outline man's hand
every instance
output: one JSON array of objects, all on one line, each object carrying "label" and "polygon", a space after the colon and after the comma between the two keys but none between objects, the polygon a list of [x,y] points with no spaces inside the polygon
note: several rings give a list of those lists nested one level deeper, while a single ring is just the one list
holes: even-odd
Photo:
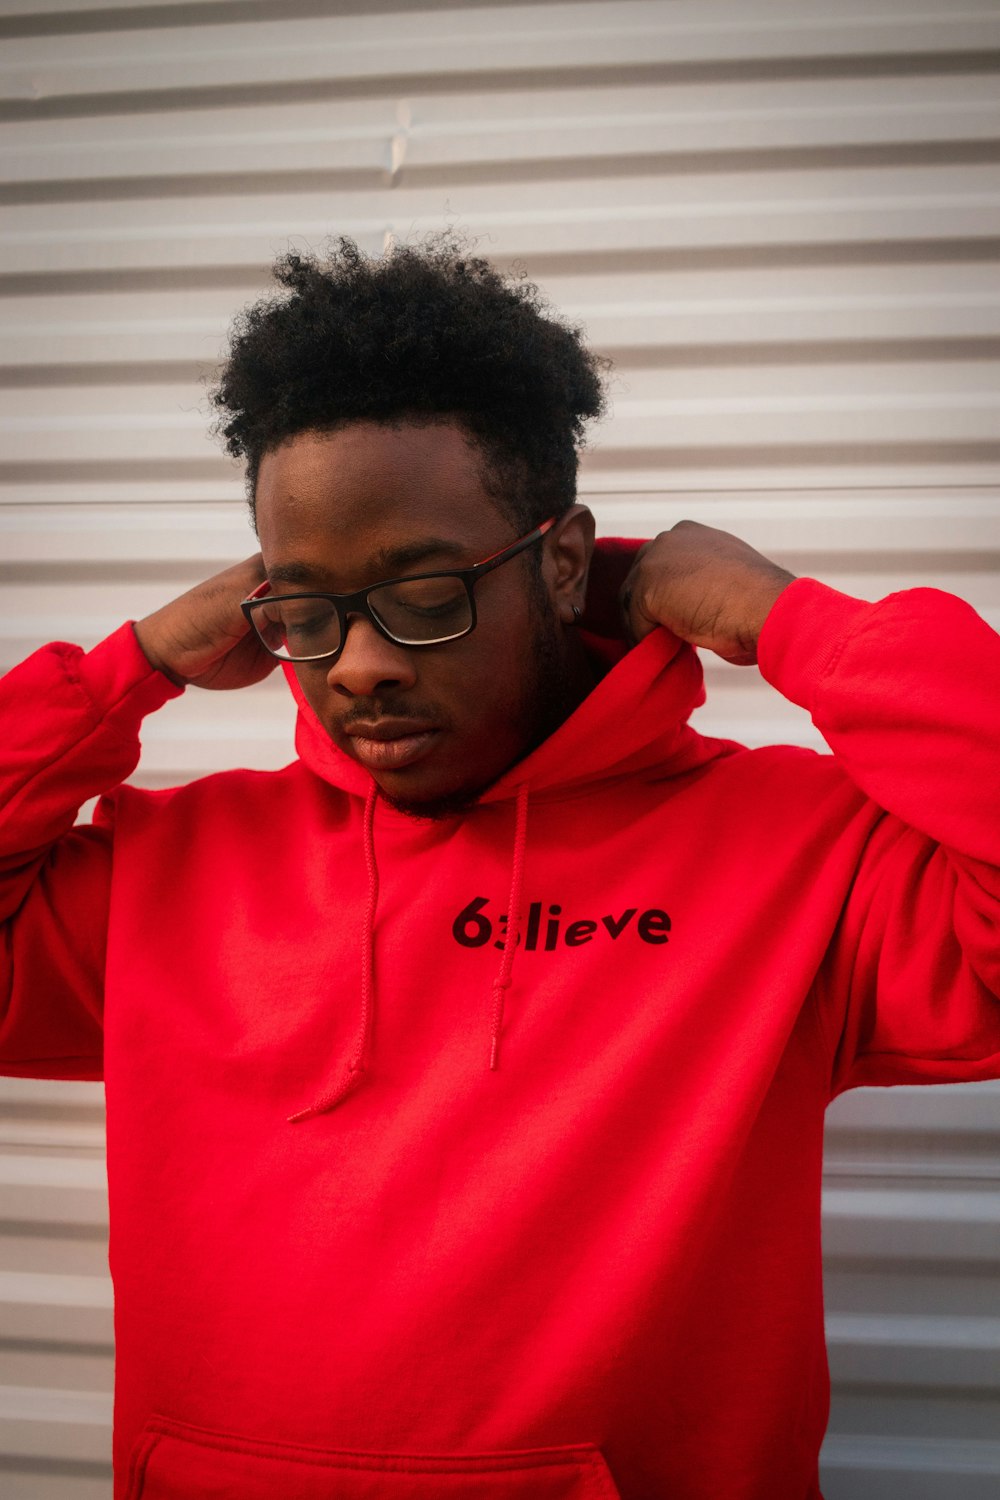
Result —
[{"label": "man's hand", "polygon": [[180,685],[189,684],[210,689],[234,689],[258,683],[274,669],[278,662],[263,649],[240,609],[239,605],[266,577],[260,553],[219,573],[135,624],[135,632],[140,645],[150,663]]},{"label": "man's hand", "polygon": [[637,642],[659,624],[694,646],[710,649],[735,665],[755,664],[757,640],[767,614],[781,592],[795,577],[731,534],[693,521],[683,520],[642,547],[620,595],[627,629]]}]

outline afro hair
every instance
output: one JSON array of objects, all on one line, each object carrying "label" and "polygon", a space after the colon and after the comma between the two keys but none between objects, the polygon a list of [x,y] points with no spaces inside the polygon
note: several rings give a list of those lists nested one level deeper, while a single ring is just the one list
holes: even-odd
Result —
[{"label": "afro hair", "polygon": [[546,307],[533,283],[503,275],[453,236],[437,236],[417,245],[399,245],[380,258],[367,257],[349,237],[336,240],[329,258],[291,253],[277,260],[273,274],[286,291],[247,307],[233,326],[229,355],[211,399],[218,412],[216,428],[230,454],[245,461],[251,513],[260,463],[266,453],[304,431],[330,431],[351,422],[457,421],[481,450],[483,485],[499,509],[525,530],[574,503],[578,457],[586,421],[602,414],[604,361],[586,348],[580,331],[559,321]]}]

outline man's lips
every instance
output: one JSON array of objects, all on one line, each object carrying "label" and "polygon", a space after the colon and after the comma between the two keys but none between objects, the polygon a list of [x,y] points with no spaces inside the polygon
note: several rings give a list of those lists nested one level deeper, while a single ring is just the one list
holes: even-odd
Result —
[{"label": "man's lips", "polygon": [[343,732],[349,738],[353,755],[359,762],[372,771],[401,769],[414,763],[430,750],[439,732],[435,726],[404,720],[381,719],[377,721],[354,723],[344,726]]}]

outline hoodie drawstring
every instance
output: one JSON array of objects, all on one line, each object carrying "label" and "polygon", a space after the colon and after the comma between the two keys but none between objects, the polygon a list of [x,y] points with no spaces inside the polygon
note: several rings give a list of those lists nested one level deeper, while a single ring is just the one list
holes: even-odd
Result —
[{"label": "hoodie drawstring", "polygon": [[[374,817],[378,793],[374,782],[366,798],[363,822],[363,848],[368,881],[368,894],[362,939],[360,1020],[355,1046],[342,1080],[318,1100],[288,1117],[289,1123],[297,1123],[331,1111],[357,1088],[366,1074],[374,1023],[375,989],[374,929],[379,890],[379,878],[374,839]],[[489,1070],[498,1069],[506,990],[510,987],[516,950],[520,940],[521,912],[529,793],[527,784],[517,787],[516,814],[507,920],[500,965],[492,987],[493,1006],[490,1039]]]},{"label": "hoodie drawstring", "polygon": [[528,804],[528,787],[523,782],[517,789],[515,834],[513,850],[510,891],[507,906],[507,922],[500,966],[493,987],[493,1008],[489,1068],[494,1071],[498,1068],[500,1039],[504,1012],[505,990],[510,986],[516,947],[519,943]]},{"label": "hoodie drawstring", "polygon": [[378,901],[379,880],[374,841],[374,817],[378,791],[373,781],[367,796],[363,822],[363,847],[368,880],[368,893],[362,941],[361,1014],[356,1044],[344,1078],[338,1085],[314,1103],[288,1117],[289,1123],[296,1123],[331,1110],[351,1093],[362,1081],[365,1073],[374,1020],[374,924]]}]

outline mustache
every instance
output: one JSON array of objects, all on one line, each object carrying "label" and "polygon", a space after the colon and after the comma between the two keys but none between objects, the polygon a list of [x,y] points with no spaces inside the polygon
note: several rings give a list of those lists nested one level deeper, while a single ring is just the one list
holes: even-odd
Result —
[{"label": "mustache", "polygon": [[441,727],[443,722],[439,713],[434,708],[415,703],[407,698],[398,698],[389,695],[382,697],[356,698],[350,708],[338,718],[339,727],[344,730],[358,724],[371,724],[383,719],[398,719],[417,722],[435,727]]}]

